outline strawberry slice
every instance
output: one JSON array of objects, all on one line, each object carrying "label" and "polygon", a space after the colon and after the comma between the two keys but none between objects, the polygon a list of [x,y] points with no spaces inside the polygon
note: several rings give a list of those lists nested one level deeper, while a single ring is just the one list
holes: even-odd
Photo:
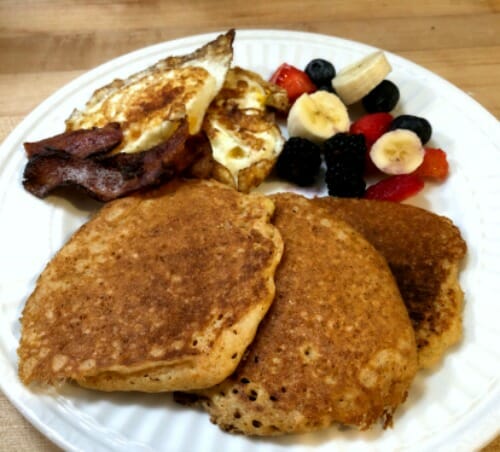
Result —
[{"label": "strawberry slice", "polygon": [[424,182],[421,177],[413,173],[409,174],[399,175],[389,177],[378,182],[367,189],[365,193],[365,198],[369,199],[380,200],[393,201],[397,202],[402,201],[416,194],[422,190],[424,186]]},{"label": "strawberry slice", "polygon": [[366,145],[368,151],[365,157],[365,175],[368,176],[380,174],[380,170],[373,163],[369,155],[369,151],[374,142],[389,130],[390,125],[393,121],[393,117],[390,113],[383,112],[368,114],[363,116],[351,124],[350,129],[350,134],[362,134],[365,138]]},{"label": "strawberry slice", "polygon": [[367,148],[370,149],[374,142],[389,130],[390,125],[393,120],[393,116],[389,113],[381,112],[379,113],[367,114],[358,119],[357,121],[353,122],[350,128],[350,133],[355,134],[363,134],[365,137]]},{"label": "strawberry slice", "polygon": [[292,104],[298,97],[304,93],[311,93],[316,91],[316,87],[307,74],[303,71],[293,66],[283,62],[277,69],[271,77],[270,82],[274,83],[283,88],[287,91],[289,100]]},{"label": "strawberry slice", "polygon": [[446,154],[441,148],[425,148],[424,159],[422,163],[413,173],[423,178],[433,179],[439,181],[443,181],[448,175],[449,171],[449,167]]}]

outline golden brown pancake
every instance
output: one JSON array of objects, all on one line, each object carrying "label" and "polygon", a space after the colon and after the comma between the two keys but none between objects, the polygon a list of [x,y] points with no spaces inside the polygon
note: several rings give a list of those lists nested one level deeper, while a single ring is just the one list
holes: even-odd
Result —
[{"label": "golden brown pancake", "polygon": [[268,309],[274,295],[273,274],[282,254],[282,241],[277,229],[269,222],[275,205],[263,195],[245,195],[214,181],[176,181],[154,191],[136,195],[108,203],[90,221],[77,231],[47,266],[39,278],[35,290],[27,301],[22,318],[22,334],[19,350],[19,376],[24,383],[39,382],[52,384],[72,379],[83,386],[104,390],[135,390],[153,392],[207,387],[220,382],[233,371],[254,335],[258,324]]},{"label": "golden brown pancake", "polygon": [[419,365],[423,368],[430,368],[440,361],[447,349],[461,339],[462,331],[463,294],[458,281],[459,266],[466,253],[466,245],[457,227],[447,218],[413,206],[389,202],[347,199],[329,198],[316,198],[314,202],[327,209],[338,218],[347,222],[365,237],[386,259],[395,277],[409,313],[415,332],[418,350]]},{"label": "golden brown pancake", "polygon": [[306,198],[289,193],[271,196],[276,206],[274,222],[283,237],[285,250],[276,274],[276,297],[245,356],[232,376],[213,388],[197,391],[195,397],[210,414],[211,420],[224,430],[252,435],[273,435],[314,431],[336,422],[366,428],[379,419],[390,425],[394,409],[404,401],[417,368],[415,339],[409,318],[392,275],[384,259],[359,233]]}]

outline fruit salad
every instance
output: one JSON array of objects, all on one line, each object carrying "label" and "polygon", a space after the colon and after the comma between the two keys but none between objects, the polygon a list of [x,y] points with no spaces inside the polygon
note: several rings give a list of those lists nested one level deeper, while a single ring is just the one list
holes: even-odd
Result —
[{"label": "fruit salad", "polygon": [[[383,51],[376,51],[337,72],[332,62],[319,58],[311,60],[303,70],[286,63],[281,64],[270,79],[287,91],[291,105],[286,121],[289,137],[275,167],[278,177],[301,186],[316,184],[322,162],[326,164],[325,183],[329,194],[333,196],[402,201],[420,192],[425,185],[425,180],[444,181],[448,175],[449,169],[445,150],[426,146],[432,135],[432,126],[426,118],[408,114],[395,116],[391,113],[400,100],[400,91],[396,84],[386,78],[392,69]],[[365,113],[355,121],[351,123],[350,106],[359,103]],[[367,187],[367,179],[376,180]]]}]

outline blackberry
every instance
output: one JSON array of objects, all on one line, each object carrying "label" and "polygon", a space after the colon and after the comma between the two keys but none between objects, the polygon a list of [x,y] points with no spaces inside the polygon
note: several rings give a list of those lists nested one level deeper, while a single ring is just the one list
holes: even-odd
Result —
[{"label": "blackberry", "polygon": [[360,175],[364,174],[365,157],[367,150],[365,138],[362,134],[337,133],[332,137],[325,141],[323,145],[323,149],[327,168],[332,168],[334,167]]},{"label": "blackberry", "polygon": [[366,185],[363,177],[367,150],[366,143],[364,135],[360,134],[337,133],[336,135],[325,141],[323,147],[327,169],[325,177],[325,181],[328,188],[328,192],[331,196],[346,197],[361,197],[365,194]]},{"label": "blackberry", "polygon": [[328,190],[329,196],[361,198],[365,194],[366,188],[366,184],[361,174],[347,171],[339,171],[335,168],[328,168],[326,172],[325,180]]},{"label": "blackberry", "polygon": [[315,181],[316,176],[318,175],[321,163],[321,150],[316,144],[306,139],[298,137],[292,137],[287,140],[280,155],[276,164],[276,169],[277,175],[281,178],[294,183],[300,186],[305,186],[312,185]]}]

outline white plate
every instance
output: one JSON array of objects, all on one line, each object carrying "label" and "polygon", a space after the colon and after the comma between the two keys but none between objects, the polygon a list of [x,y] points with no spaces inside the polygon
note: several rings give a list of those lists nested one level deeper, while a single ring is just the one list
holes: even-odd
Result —
[{"label": "white plate", "polygon": [[[0,152],[0,267],[2,271],[0,287],[0,386],[17,408],[44,434],[65,449],[103,451],[117,450],[228,451],[371,450],[441,450],[468,451],[479,447],[494,437],[500,430],[500,332],[498,325],[500,309],[496,298],[500,292],[500,175],[500,128],[497,120],[464,93],[430,72],[395,55],[387,54],[394,69],[390,77],[401,89],[400,111],[427,117],[434,126],[433,143],[447,150],[452,173],[446,183],[429,187],[413,202],[449,217],[459,226],[469,246],[469,253],[460,278],[466,297],[464,320],[464,341],[448,354],[443,364],[433,371],[419,374],[406,403],[398,410],[394,428],[384,431],[377,429],[362,433],[331,428],[320,433],[274,439],[252,439],[223,433],[210,423],[206,413],[174,405],[169,395],[105,394],[67,386],[52,394],[31,392],[17,378],[16,349],[20,333],[18,319],[23,305],[44,265],[97,205],[92,203],[76,206],[62,199],[51,198],[42,201],[26,193],[20,184],[25,158],[22,143],[62,132],[65,119],[74,107],[82,105],[94,90],[116,77],[124,77],[168,55],[187,53],[216,36],[211,34],[177,40],[142,49],[109,62],[87,73],[61,89],[35,109],[2,144]],[[237,31],[234,63],[254,70],[266,77],[283,61],[302,67],[313,57],[331,59],[339,68],[372,51],[369,46],[327,36],[297,32],[264,30]],[[288,188],[267,185],[268,190]]]}]

